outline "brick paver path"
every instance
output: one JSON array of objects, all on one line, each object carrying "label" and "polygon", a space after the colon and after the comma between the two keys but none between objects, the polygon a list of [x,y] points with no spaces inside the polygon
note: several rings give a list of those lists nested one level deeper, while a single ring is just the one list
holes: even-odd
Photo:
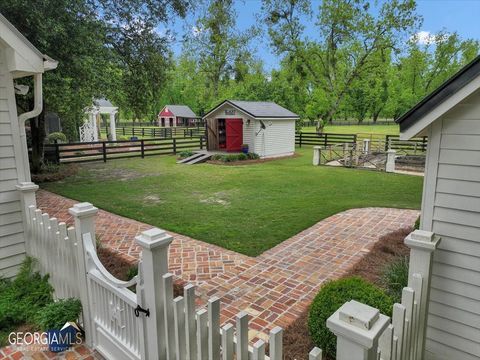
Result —
[{"label": "brick paver path", "polygon": [[49,351],[38,351],[34,352],[28,351],[20,351],[14,346],[8,346],[0,349],[0,360],[17,360],[22,359],[45,360],[59,360],[63,359],[70,360],[103,360],[104,358],[97,352],[90,349],[83,345],[78,345],[65,352],[58,353],[54,353]]},{"label": "brick paver path", "polygon": [[[387,208],[363,208],[344,211],[321,221],[260,255],[254,258],[240,254],[181,235],[170,232],[174,237],[169,253],[169,268],[180,280],[198,285],[197,294],[202,305],[211,296],[218,296],[222,301],[222,322],[234,321],[234,316],[242,309],[251,314],[251,327],[250,338],[265,338],[272,326],[288,326],[308,306],[323,282],[340,277],[367,252],[382,235],[401,228],[412,226],[419,215],[419,211]],[[132,262],[137,262],[140,249],[134,244],[134,236],[152,226],[100,210],[96,222],[97,232],[103,245],[117,251],[119,255]],[[67,211],[75,201],[41,190],[37,194],[37,206],[50,215],[68,223],[73,222]]]}]

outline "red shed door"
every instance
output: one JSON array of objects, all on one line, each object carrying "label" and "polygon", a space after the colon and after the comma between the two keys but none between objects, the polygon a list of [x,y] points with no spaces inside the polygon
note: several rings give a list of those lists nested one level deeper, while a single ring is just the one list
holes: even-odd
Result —
[{"label": "red shed door", "polygon": [[226,119],[226,150],[229,152],[237,152],[241,151],[241,146],[243,143],[243,119]]}]

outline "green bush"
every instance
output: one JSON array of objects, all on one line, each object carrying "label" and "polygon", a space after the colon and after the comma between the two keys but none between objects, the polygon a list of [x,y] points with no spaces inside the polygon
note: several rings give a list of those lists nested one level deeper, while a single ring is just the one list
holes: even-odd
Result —
[{"label": "green bush", "polygon": [[248,159],[253,160],[259,159],[260,157],[257,153],[249,152],[247,155]]},{"label": "green bush", "polygon": [[65,299],[47,304],[42,310],[38,312],[35,318],[35,322],[41,330],[46,331],[50,329],[60,329],[67,321],[76,321],[80,314],[82,307],[80,300],[73,298]]},{"label": "green bush", "polygon": [[55,140],[60,143],[64,143],[68,141],[67,140],[66,135],[61,132],[52,132],[54,133],[50,133],[47,138],[48,142],[51,144],[55,142]]},{"label": "green bush", "polygon": [[420,215],[415,222],[414,227],[415,230],[419,230],[420,228]]},{"label": "green bush", "polygon": [[12,280],[4,280],[0,281],[0,328],[10,327],[22,324],[31,321],[44,306],[53,301],[53,289],[48,282],[48,276],[43,276],[38,272],[34,272],[35,259],[27,257],[22,264],[21,268],[16,278]]},{"label": "green bush", "polygon": [[134,278],[138,273],[138,265],[134,265],[129,268],[128,269],[126,274],[127,280],[128,281]]},{"label": "green bush", "polygon": [[187,151],[189,150],[185,151],[181,151],[179,154],[179,157],[183,159],[184,158],[186,158],[194,155],[195,154],[191,151]]},{"label": "green bush", "polygon": [[391,296],[395,302],[401,302],[401,296],[403,288],[408,285],[408,284],[409,257],[399,257],[387,265],[383,270],[381,278],[381,282],[387,294]]},{"label": "green bush", "polygon": [[237,160],[241,161],[246,160],[248,160],[248,156],[246,154],[242,153],[237,155]]},{"label": "green bush", "polygon": [[327,319],[345,303],[351,300],[355,300],[379,309],[381,313],[391,316],[393,303],[392,299],[380,289],[374,285],[358,277],[351,277],[328,282],[323,286],[313,301],[309,312],[308,325],[310,335],[315,345],[321,348],[330,357],[335,358],[336,354],[336,336],[327,329],[326,324]]}]

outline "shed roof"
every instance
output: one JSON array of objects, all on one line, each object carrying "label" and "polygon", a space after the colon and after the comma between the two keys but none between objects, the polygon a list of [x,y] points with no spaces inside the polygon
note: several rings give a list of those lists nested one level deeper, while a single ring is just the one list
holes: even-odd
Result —
[{"label": "shed roof", "polygon": [[114,108],[115,106],[108,100],[104,98],[100,98],[102,99],[94,99],[93,101],[94,105],[101,107],[110,107]]},{"label": "shed roof", "polygon": [[207,117],[208,115],[222,106],[228,104],[250,115],[255,118],[282,119],[297,119],[300,117],[298,115],[283,107],[273,102],[242,101],[236,100],[225,100],[207,113],[204,117]]},{"label": "shed roof", "polygon": [[198,116],[186,105],[165,105],[163,109],[168,108],[174,115],[178,117],[189,118],[197,118]]},{"label": "shed roof", "polygon": [[480,75],[480,55],[460,70],[431,93],[424,98],[412,108],[395,121],[400,124],[401,133],[406,131],[417,123],[433,110],[446,101],[451,98],[474,80]]}]

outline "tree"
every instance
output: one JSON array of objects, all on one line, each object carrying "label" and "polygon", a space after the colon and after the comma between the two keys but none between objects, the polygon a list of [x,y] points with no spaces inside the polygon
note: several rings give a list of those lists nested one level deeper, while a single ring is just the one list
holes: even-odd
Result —
[{"label": "tree", "polygon": [[235,75],[234,72],[235,62],[240,60],[246,51],[250,39],[255,33],[253,29],[241,33],[236,27],[236,13],[234,9],[232,0],[211,0],[202,11],[203,13],[197,21],[191,32],[185,36],[185,50],[189,53],[191,57],[197,60],[199,64],[199,70],[205,73],[206,82],[205,87],[210,92],[212,97],[218,101],[219,89],[222,82],[226,82]]},{"label": "tree", "polygon": [[263,15],[269,30],[272,45],[279,54],[287,54],[300,58],[309,74],[314,85],[323,91],[326,102],[326,106],[320,110],[322,118],[328,122],[332,121],[355,82],[362,79],[378,65],[373,60],[376,54],[397,49],[403,35],[413,30],[420,21],[415,12],[415,4],[413,0],[395,0],[383,3],[374,16],[370,0],[325,0],[321,3],[317,17],[317,24],[319,32],[319,41],[304,38],[300,17],[313,14],[305,0],[294,0],[287,2],[276,0],[263,0]]},{"label": "tree", "polygon": [[[158,23],[166,20],[170,11],[182,16],[190,4],[188,0],[100,0],[96,1],[74,0],[46,0],[33,4],[28,0],[5,0],[0,3],[0,12],[5,16],[39,49],[59,62],[58,68],[44,75],[44,112],[36,119],[32,119],[30,123],[33,130],[32,145],[33,149],[32,166],[34,172],[38,172],[41,166],[43,151],[43,121],[45,110],[60,114],[63,129],[70,140],[76,139],[79,125],[83,122],[83,109],[91,103],[93,97],[107,96],[140,113],[139,106],[144,111],[147,102],[138,103],[146,97],[147,101],[157,96],[163,74],[169,62],[158,52],[165,48],[166,43],[159,34],[153,31]],[[19,98],[20,111],[28,111],[32,106],[31,93],[27,98]]]}]

